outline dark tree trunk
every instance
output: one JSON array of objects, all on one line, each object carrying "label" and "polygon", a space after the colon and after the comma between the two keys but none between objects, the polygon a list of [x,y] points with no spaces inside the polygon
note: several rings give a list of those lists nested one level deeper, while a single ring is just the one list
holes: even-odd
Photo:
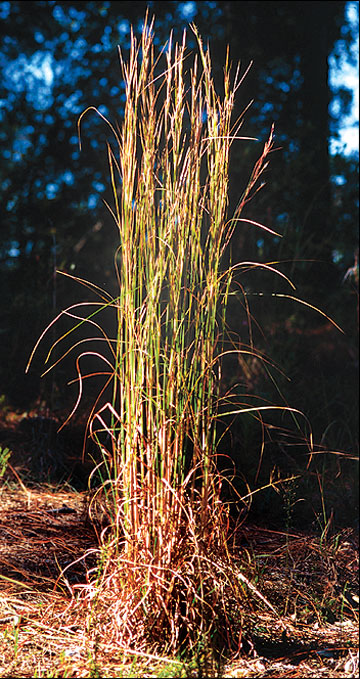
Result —
[{"label": "dark tree trunk", "polygon": [[[324,9],[324,2],[304,2],[302,11],[306,13],[304,44],[304,49],[301,55],[301,66],[303,81],[301,106],[302,110],[303,129],[300,138],[299,155],[303,157],[306,168],[301,183],[301,210],[303,221],[301,238],[305,255],[320,258],[329,265],[331,261],[333,244],[330,236],[331,204],[329,150],[329,115],[330,93],[328,81],[328,58],[330,50],[328,25],[329,15]],[[324,276],[326,269],[330,272],[331,266],[320,266],[319,273]],[[317,267],[312,267],[314,274]]]}]

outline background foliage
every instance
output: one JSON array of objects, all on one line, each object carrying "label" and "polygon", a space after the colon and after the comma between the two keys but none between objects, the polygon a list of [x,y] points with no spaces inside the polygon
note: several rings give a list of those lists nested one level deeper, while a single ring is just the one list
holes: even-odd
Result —
[{"label": "background foliage", "polygon": [[[243,73],[252,60],[253,64],[238,95],[238,115],[253,100],[241,133],[259,138],[259,143],[241,142],[233,147],[230,210],[237,204],[261,145],[275,122],[277,152],[273,153],[266,186],[247,207],[247,216],[283,234],[283,239],[260,236],[254,227],[240,226],[233,243],[232,260],[283,261],[282,271],[295,281],[298,296],[323,309],[343,328],[345,336],[329,325],[326,319],[283,298],[275,298],[267,295],[286,292],[277,281],[254,273],[245,280],[251,312],[258,323],[253,325],[255,344],[277,361],[292,382],[280,377],[276,386],[254,366],[229,365],[225,379],[243,381],[244,390],[270,400],[279,399],[303,410],[312,423],[317,444],[353,455],[357,444],[356,352],[357,334],[357,157],[329,154],[329,139],[337,136],[341,119],[348,111],[352,95],[345,87],[329,88],[329,59],[351,58],[352,27],[347,19],[345,2],[100,2],[14,2],[0,2],[1,142],[0,186],[2,213],[0,252],[0,356],[0,390],[12,407],[26,409],[35,405],[61,411],[67,404],[71,389],[64,391],[65,375],[59,370],[55,377],[40,383],[38,366],[26,377],[23,371],[32,346],[53,315],[83,295],[67,280],[54,275],[56,268],[85,277],[112,292],[116,231],[102,202],[110,197],[105,143],[110,140],[108,129],[97,116],[87,115],[82,126],[83,151],[79,151],[76,125],[79,114],[92,104],[115,123],[122,118],[124,91],[118,61],[117,44],[125,53],[130,43],[130,24],[140,33],[146,8],[156,17],[156,39],[161,49],[172,29],[177,40],[190,20],[194,20],[205,42],[208,38],[219,81],[228,43],[233,62],[241,61]],[[233,438],[233,446],[253,451],[258,435],[256,427],[242,423]],[[247,340],[247,328],[239,327],[236,303],[230,309],[229,324]],[[333,458],[322,457],[322,472],[334,476]],[[289,465],[297,465],[296,455],[291,455]],[[278,462],[279,445],[274,454]]]}]

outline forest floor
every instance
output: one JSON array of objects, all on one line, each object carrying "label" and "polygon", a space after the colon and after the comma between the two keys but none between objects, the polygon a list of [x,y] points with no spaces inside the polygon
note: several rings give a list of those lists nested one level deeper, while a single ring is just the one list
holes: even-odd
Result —
[{"label": "forest floor", "polygon": [[237,657],[206,658],[201,656],[185,661],[178,658],[159,657],[156,653],[125,653],[111,647],[102,639],[86,630],[86,618],[75,621],[70,613],[75,589],[86,583],[89,570],[96,565],[97,537],[87,519],[86,492],[64,483],[29,483],[22,467],[11,460],[0,479],[0,610],[0,677],[277,677],[328,677],[341,678],[358,676],[358,533],[353,527],[321,535],[304,530],[276,530],[246,522],[235,531],[232,542],[234,561],[256,590],[256,596],[249,597],[249,608],[243,612],[243,644]]}]

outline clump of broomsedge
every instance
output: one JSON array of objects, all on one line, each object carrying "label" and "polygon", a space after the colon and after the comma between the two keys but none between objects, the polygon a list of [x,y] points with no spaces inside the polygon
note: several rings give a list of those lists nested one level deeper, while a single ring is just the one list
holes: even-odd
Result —
[{"label": "clump of broomsedge", "polygon": [[[193,26],[199,51],[185,73],[185,33],[182,44],[167,44],[162,72],[154,55],[152,26],[145,25],[140,45],[133,35],[128,64],[121,60],[126,92],[124,119],[119,134],[110,126],[117,140],[118,151],[107,147],[113,196],[112,214],[120,237],[114,260],[119,294],[114,298],[93,284],[73,277],[98,295],[99,301],[73,305],[58,315],[73,318],[72,328],[59,339],[64,339],[85,323],[95,330],[101,351],[80,351],[76,359],[79,393],[71,418],[81,398],[84,379],[92,376],[82,372],[82,359],[91,353],[103,364],[104,384],[91,412],[87,429],[100,448],[104,459],[98,469],[103,482],[93,502],[102,501],[109,523],[100,536],[101,565],[82,594],[100,635],[122,648],[139,650],[157,646],[171,650],[194,647],[202,640],[216,648],[241,643],[240,607],[245,582],[236,578],[227,546],[228,511],[221,499],[222,478],[217,469],[216,425],[220,408],[219,366],[224,348],[225,312],[235,265],[224,269],[223,256],[244,206],[254,192],[272,146],[272,135],[266,143],[232,219],[227,216],[230,147],[238,137],[239,124],[232,121],[234,98],[241,81],[238,70],[231,82],[229,62],[224,67],[224,96],[217,95],[212,78],[210,56]],[[98,318],[110,309],[116,316],[116,337],[109,337]],[[64,352],[63,357],[82,343],[81,339]],[[104,403],[104,394],[111,388],[112,397]],[[257,264],[245,262],[247,269]]]}]

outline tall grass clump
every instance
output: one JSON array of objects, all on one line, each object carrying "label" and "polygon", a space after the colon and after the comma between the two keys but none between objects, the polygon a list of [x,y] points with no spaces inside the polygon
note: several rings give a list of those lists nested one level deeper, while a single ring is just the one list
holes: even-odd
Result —
[{"label": "tall grass clump", "polygon": [[[132,34],[129,60],[121,62],[126,89],[126,104],[120,132],[111,127],[118,148],[107,147],[114,204],[108,206],[118,230],[119,244],[115,254],[115,269],[118,288],[116,298],[87,281],[79,281],[99,296],[97,301],[74,305],[58,316],[72,319],[73,326],[59,339],[64,340],[86,323],[92,330],[91,343],[97,338],[99,350],[81,349],[76,358],[79,393],[72,415],[81,399],[84,380],[95,373],[82,373],[83,359],[91,353],[103,367],[95,374],[104,376],[104,384],[89,417],[88,431],[101,449],[102,460],[97,470],[102,480],[89,511],[102,502],[108,521],[101,535],[100,567],[86,591],[86,599],[100,634],[123,648],[144,649],[146,645],[193,648],[201,639],[216,646],[238,642],[240,630],[236,625],[235,604],[241,600],[241,586],[234,573],[227,545],[228,511],[221,498],[222,479],[217,467],[217,426],[220,398],[220,362],[224,349],[225,313],[235,266],[225,265],[224,255],[241,213],[266,165],[273,138],[268,139],[232,219],[227,215],[230,147],[238,137],[239,121],[232,121],[235,94],[241,82],[238,69],[232,79],[228,60],[224,67],[223,95],[217,94],[212,77],[210,56],[193,26],[198,49],[189,70],[185,71],[186,37],[181,44],[169,44],[158,60],[155,56],[151,25],[145,25],[140,43]],[[99,319],[110,310],[116,317],[116,335],[111,337]],[[85,341],[75,341],[49,369]]]}]

